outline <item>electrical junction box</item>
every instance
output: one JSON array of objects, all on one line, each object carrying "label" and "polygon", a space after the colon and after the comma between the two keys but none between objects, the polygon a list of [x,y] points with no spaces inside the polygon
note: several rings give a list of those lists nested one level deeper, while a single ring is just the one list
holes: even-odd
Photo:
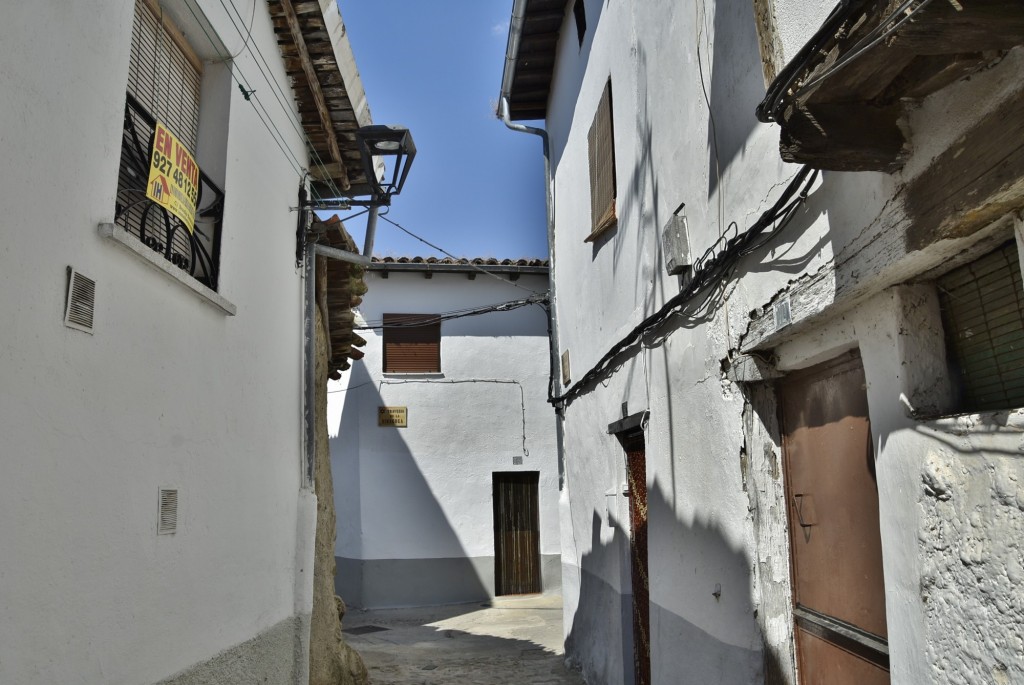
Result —
[{"label": "electrical junction box", "polygon": [[662,245],[666,269],[670,275],[682,275],[688,272],[691,266],[686,216],[673,215],[663,228],[662,237]]}]

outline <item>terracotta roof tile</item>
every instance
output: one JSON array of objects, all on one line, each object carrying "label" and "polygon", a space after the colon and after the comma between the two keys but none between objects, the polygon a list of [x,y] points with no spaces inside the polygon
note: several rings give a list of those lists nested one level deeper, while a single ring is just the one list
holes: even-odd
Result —
[{"label": "terracotta roof tile", "polygon": [[548,260],[523,258],[515,259],[480,258],[482,257],[469,259],[465,258],[455,259],[448,257],[441,258],[435,257],[408,256],[396,257],[391,256],[379,257],[374,256],[371,260],[375,263],[421,264],[456,265],[503,266],[545,267],[549,265]]}]

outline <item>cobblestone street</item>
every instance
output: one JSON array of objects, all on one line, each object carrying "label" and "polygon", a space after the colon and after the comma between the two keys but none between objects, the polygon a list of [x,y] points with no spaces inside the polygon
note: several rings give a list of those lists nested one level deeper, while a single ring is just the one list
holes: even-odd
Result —
[{"label": "cobblestone street", "polygon": [[584,685],[584,680],[563,665],[562,642],[561,599],[558,595],[496,600],[490,603],[423,608],[366,611],[352,610],[344,618],[345,639],[364,657],[372,685],[503,685]]}]

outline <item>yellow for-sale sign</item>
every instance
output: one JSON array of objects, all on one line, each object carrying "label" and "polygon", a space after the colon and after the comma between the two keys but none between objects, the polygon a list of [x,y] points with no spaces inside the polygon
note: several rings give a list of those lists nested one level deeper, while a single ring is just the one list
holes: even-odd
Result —
[{"label": "yellow for-sale sign", "polygon": [[161,122],[157,122],[152,146],[150,170],[147,186],[146,196],[180,219],[190,232],[194,232],[195,215],[199,189],[199,167],[191,153],[184,146]]}]

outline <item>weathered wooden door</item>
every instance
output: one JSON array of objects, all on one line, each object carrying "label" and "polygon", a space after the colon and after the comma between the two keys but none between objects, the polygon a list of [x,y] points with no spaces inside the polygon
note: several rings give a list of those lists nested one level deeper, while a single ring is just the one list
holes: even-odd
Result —
[{"label": "weathered wooden door", "polygon": [[864,371],[858,353],[849,353],[835,360],[789,375],[781,382],[781,406],[784,431],[783,442],[788,498],[798,661],[801,685],[880,685],[890,683],[883,570],[879,527],[878,500]]},{"label": "weathered wooden door", "polygon": [[497,595],[541,593],[539,513],[539,472],[495,472],[493,476],[493,498],[495,553],[495,591]]},{"label": "weathered wooden door", "polygon": [[636,685],[649,685],[651,681],[650,650],[650,622],[648,552],[648,513],[645,448],[642,432],[638,431],[620,436],[627,458],[627,471],[629,495],[631,575],[633,602],[632,614],[633,618],[634,668]]}]

